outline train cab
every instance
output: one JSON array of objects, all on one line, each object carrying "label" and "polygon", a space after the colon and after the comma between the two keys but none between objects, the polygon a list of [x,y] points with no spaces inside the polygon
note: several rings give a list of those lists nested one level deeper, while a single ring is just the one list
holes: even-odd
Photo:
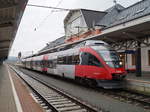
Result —
[{"label": "train cab", "polygon": [[125,78],[126,74],[126,72],[122,64],[116,51],[112,49],[109,45],[102,41],[92,41],[92,43],[88,42],[89,43],[84,45],[86,46],[80,48],[80,64],[76,66],[76,74],[78,77],[82,77],[90,79],[95,79],[98,84],[98,85],[103,87],[106,88],[121,88],[122,86],[122,84],[120,82]]}]

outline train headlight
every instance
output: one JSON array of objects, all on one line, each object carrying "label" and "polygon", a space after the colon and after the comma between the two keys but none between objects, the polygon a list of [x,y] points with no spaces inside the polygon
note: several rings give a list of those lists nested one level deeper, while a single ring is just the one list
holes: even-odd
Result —
[{"label": "train headlight", "polygon": [[123,65],[123,62],[119,62],[120,65]]}]

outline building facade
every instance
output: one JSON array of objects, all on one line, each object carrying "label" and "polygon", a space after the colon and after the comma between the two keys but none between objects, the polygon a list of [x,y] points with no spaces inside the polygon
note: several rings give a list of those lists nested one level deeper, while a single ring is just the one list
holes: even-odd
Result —
[{"label": "building facade", "polygon": [[[150,72],[150,47],[144,47],[146,48],[141,48],[141,61],[142,63],[141,64],[143,73],[144,72]],[[125,62],[124,65],[127,70],[135,71],[136,69],[136,54],[134,53],[130,53],[132,54],[124,54],[123,58],[124,57],[123,61],[124,60],[123,62]]]},{"label": "building facade", "polygon": [[74,9],[76,10],[71,10],[68,14],[64,20],[64,25],[66,40],[65,38],[66,42],[66,43],[73,42],[84,38],[88,38],[88,37],[96,35],[100,33],[100,26],[97,26],[96,23],[107,13],[105,12],[97,11],[85,9]]}]

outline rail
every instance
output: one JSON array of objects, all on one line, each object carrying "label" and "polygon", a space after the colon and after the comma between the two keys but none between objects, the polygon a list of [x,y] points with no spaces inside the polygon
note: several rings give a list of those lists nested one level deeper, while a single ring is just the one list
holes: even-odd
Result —
[{"label": "rail", "polygon": [[44,109],[46,109],[47,112],[79,112],[105,112],[89,105],[84,102],[81,101],[70,95],[65,93],[58,89],[49,85],[44,82],[40,81],[40,80],[33,77],[27,75],[23,73],[14,67],[12,66],[10,66],[12,70],[14,70],[20,78],[24,80],[27,85],[32,89],[35,94],[34,96],[36,97],[41,104]]}]

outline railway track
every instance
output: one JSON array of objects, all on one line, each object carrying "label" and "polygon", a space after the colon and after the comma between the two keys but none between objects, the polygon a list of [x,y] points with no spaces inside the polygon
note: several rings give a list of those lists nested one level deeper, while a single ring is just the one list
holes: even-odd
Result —
[{"label": "railway track", "polygon": [[11,66],[11,67],[18,75],[18,76],[22,78],[29,87],[33,90],[34,94],[33,94],[34,96],[41,105],[46,111],[47,112],[105,112],[100,109],[95,108],[73,97],[68,94],[64,93],[60,90],[54,87],[51,87],[43,82],[39,80],[24,74],[25,73],[23,73],[15,68]]},{"label": "railway track", "polygon": [[[148,96],[134,92],[125,90],[108,90],[100,88],[96,88],[96,89],[91,88],[92,90],[101,93],[99,94],[103,94],[105,95],[121,101],[123,102],[127,102],[127,103],[142,107],[143,108],[147,110],[150,110],[150,96]],[[87,88],[89,88],[88,86]]]},{"label": "railway track", "polygon": [[129,103],[131,104],[138,105],[144,108],[145,109],[150,110],[150,96],[145,95],[141,94],[126,90],[121,90],[119,91],[114,91],[116,92],[113,91],[109,92],[109,94],[118,99]]},{"label": "railway track", "polygon": [[112,97],[112,98],[120,100],[120,101],[129,103],[134,105],[139,106],[147,110],[150,110],[150,96],[134,92],[127,90],[122,90],[124,89],[120,90],[108,90],[99,88],[95,91],[99,90],[97,91],[100,92],[100,93],[105,95],[108,96]]}]

